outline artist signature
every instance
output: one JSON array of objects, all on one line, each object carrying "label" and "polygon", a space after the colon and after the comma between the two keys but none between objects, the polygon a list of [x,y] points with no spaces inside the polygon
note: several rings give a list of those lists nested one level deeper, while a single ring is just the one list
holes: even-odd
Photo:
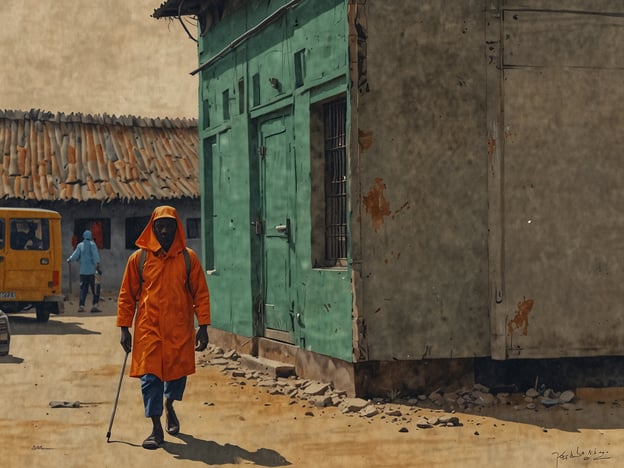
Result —
[{"label": "artist signature", "polygon": [[598,461],[611,459],[608,450],[593,448],[582,450],[578,445],[575,449],[551,452],[556,460],[556,467],[559,467],[559,463],[579,459],[583,461]]}]

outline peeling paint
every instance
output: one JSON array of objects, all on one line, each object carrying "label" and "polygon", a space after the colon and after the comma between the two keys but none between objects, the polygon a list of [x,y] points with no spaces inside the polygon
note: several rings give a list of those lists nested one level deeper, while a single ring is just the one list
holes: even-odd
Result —
[{"label": "peeling paint", "polygon": [[373,143],[373,132],[371,131],[367,132],[362,130],[358,130],[358,139],[360,153],[369,150]]},{"label": "peeling paint", "polygon": [[355,39],[357,46],[357,82],[358,90],[361,94],[369,92],[370,88],[367,77],[367,46],[368,30],[366,8],[364,4],[355,3],[348,5],[349,12],[348,15],[352,23],[350,35],[351,40]]},{"label": "peeling paint", "polygon": [[528,316],[532,309],[534,302],[532,299],[525,299],[518,303],[518,308],[515,316],[508,324],[508,333],[510,336],[513,335],[514,327],[519,330],[522,326],[522,334],[526,336],[528,333]]},{"label": "peeling paint", "polygon": [[355,321],[354,333],[356,333],[354,343],[353,353],[356,361],[367,361],[368,359],[367,329],[365,319],[361,317],[357,317]]},{"label": "peeling paint", "polygon": [[384,198],[384,191],[386,187],[382,178],[375,178],[375,185],[370,190],[366,196],[364,196],[363,201],[367,213],[370,213],[374,230],[377,231],[384,222],[384,217],[389,216],[391,212],[388,201]]}]

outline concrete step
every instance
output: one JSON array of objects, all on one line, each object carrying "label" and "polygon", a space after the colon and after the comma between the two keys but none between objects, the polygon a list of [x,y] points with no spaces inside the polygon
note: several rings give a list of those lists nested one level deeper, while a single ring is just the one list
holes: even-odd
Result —
[{"label": "concrete step", "polygon": [[241,365],[251,370],[253,370],[268,374],[273,378],[282,377],[288,377],[295,374],[295,366],[293,365],[280,362],[261,357],[258,357],[246,354],[242,354],[240,359]]}]

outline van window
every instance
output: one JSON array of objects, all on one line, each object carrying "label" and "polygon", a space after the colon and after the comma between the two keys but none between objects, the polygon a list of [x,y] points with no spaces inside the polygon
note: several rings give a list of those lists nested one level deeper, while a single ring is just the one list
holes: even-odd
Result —
[{"label": "van window", "polygon": [[10,219],[10,247],[14,250],[48,250],[50,237],[49,234],[49,223],[48,219],[18,218]]}]

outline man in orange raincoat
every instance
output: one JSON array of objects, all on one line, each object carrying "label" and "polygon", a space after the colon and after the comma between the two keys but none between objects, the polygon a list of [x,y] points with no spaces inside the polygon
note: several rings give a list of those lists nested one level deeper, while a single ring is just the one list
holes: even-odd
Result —
[{"label": "man in orange raincoat", "polygon": [[[173,407],[173,401],[182,400],[187,376],[195,372],[195,350],[202,351],[207,347],[208,341],[207,327],[210,323],[210,303],[209,292],[203,269],[195,253],[186,247],[186,241],[182,225],[175,209],[169,206],[158,206],[153,212],[148,224],[135,243],[139,249],[129,256],[118,297],[117,327],[121,327],[121,344],[126,353],[132,352],[130,376],[140,378],[146,417],[152,418],[153,431],[142,444],[144,448],[155,449],[165,441],[161,421],[164,395],[166,414],[166,431],[173,435],[179,432],[180,424]],[[199,327],[195,335],[194,316],[196,314]],[[129,329],[134,324],[134,343]]]}]

